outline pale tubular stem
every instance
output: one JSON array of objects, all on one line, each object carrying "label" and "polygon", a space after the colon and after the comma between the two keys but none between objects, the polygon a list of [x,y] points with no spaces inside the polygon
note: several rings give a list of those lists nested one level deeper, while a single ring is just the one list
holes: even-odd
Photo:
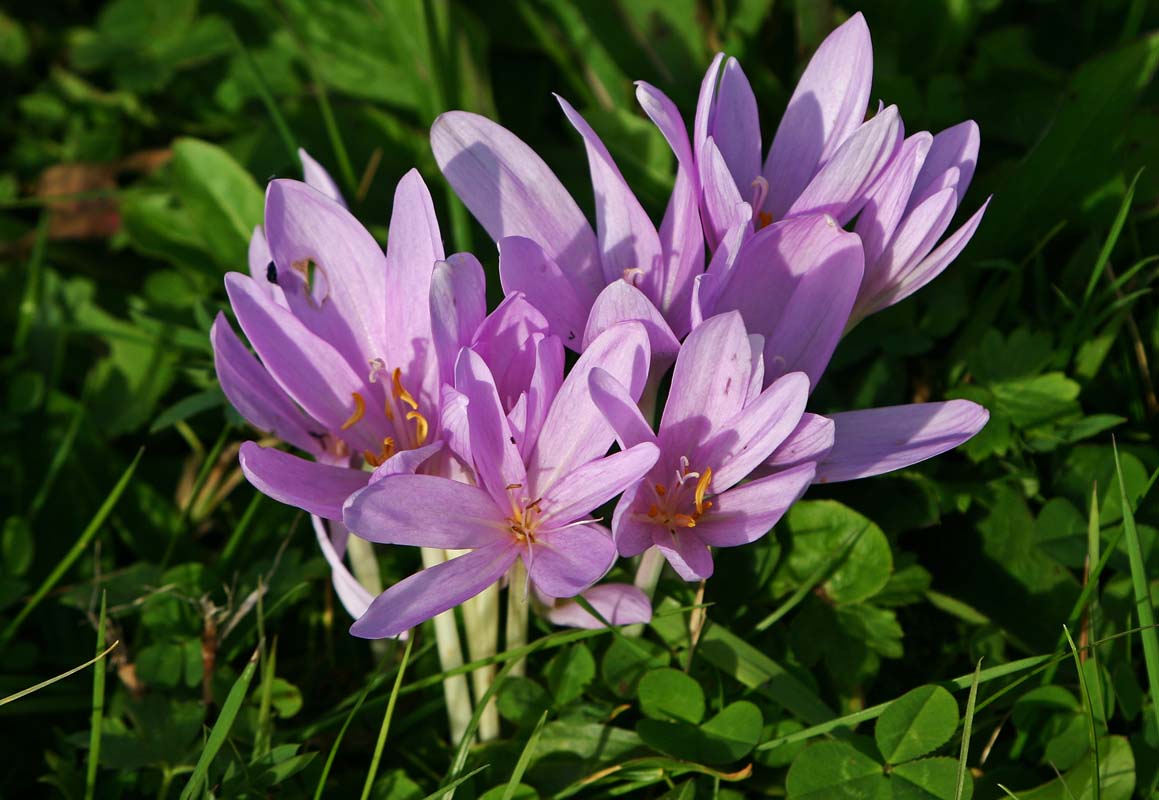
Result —
[{"label": "pale tubular stem", "polygon": [[[463,617],[469,655],[472,662],[492,657],[497,653],[499,629],[499,584],[495,583],[476,596],[466,601],[462,606]],[[480,741],[486,741],[497,738],[499,734],[499,718],[494,697],[481,714],[478,730]],[[496,666],[491,664],[471,672],[475,700],[477,704],[494,682]]]},{"label": "pale tubular stem", "polygon": [[[516,559],[508,574],[507,615],[505,638],[505,650],[510,651],[525,646],[527,642],[529,605],[526,568],[522,559]],[[521,658],[512,667],[509,674],[520,677],[526,675],[526,661]]]},{"label": "pale tubular stem", "polygon": [[[467,730],[472,714],[472,707],[469,686],[464,674],[447,677],[443,682],[443,686],[451,739],[454,743],[461,741]],[[432,621],[435,627],[437,651],[441,670],[445,672],[462,666],[464,662],[454,610],[450,609],[434,617]],[[445,549],[421,548],[423,568],[430,568],[446,561],[449,554]]]},{"label": "pale tubular stem", "polygon": [[[376,597],[383,592],[383,588],[380,571],[373,545],[370,541],[361,538],[355,535],[350,535],[347,540],[346,551],[349,558],[353,574],[356,579],[372,596]],[[388,644],[386,640],[377,639],[370,641],[370,649],[377,658],[382,658],[387,652]]]},{"label": "pale tubular stem", "polygon": [[[665,562],[663,555],[656,547],[650,547],[641,555],[636,574],[634,585],[645,593],[649,600],[653,599]],[[644,627],[641,623],[623,627],[622,632],[626,637],[636,638],[642,635]]]}]

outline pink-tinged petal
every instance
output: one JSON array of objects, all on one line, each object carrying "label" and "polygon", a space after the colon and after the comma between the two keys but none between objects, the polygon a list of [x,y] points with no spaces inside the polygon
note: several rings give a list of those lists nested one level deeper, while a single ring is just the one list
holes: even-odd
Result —
[{"label": "pink-tinged petal", "polygon": [[485,277],[482,266],[472,254],[464,253],[454,255],[436,264],[430,283],[429,314],[433,342],[438,362],[441,383],[453,383],[455,362],[461,349],[471,344],[479,327],[486,316],[486,300]]},{"label": "pink-tinged petal", "polygon": [[240,465],[249,482],[264,494],[280,502],[300,508],[327,519],[342,520],[342,505],[350,495],[366,487],[370,475],[360,470],[312,462],[272,448],[264,448],[253,442],[246,442],[241,447],[239,457]]},{"label": "pink-tinged petal", "polygon": [[299,148],[298,153],[302,166],[303,176],[305,183],[341,205],[347,207],[339,188],[327,170],[304,149]]},{"label": "pink-tinged petal", "polygon": [[584,330],[583,343],[585,349],[601,334],[613,325],[626,321],[637,321],[643,324],[647,330],[653,359],[660,364],[672,364],[680,347],[680,342],[657,307],[638,289],[624,280],[615,280],[602,291],[593,305]]},{"label": "pink-tinged petal", "polygon": [[342,521],[351,532],[372,542],[451,549],[484,547],[497,542],[514,541],[507,532],[502,514],[488,494],[480,488],[439,476],[399,473],[381,478],[346,500]]},{"label": "pink-tinged petal", "polygon": [[[302,182],[281,179],[270,182],[266,191],[265,230],[273,260],[277,266],[279,284],[291,309],[317,334],[327,340],[346,356],[353,367],[362,370],[371,358],[381,356],[386,333],[384,325],[385,257],[375,239],[343,206]],[[312,272],[310,287],[303,276]]]},{"label": "pink-tinged petal", "polygon": [[965,400],[953,400],[948,402],[905,405],[831,414],[836,427],[834,447],[817,468],[816,482],[838,482],[872,476],[907,467],[953,449],[975,435],[989,420],[989,412],[978,404]]},{"label": "pink-tinged petal", "polygon": [[765,227],[745,243],[716,299],[716,310],[739,309],[749,331],[765,336],[764,367],[766,384],[791,371],[804,371],[814,387],[839,339],[860,283],[863,271],[861,242],[856,235],[841,230],[830,216],[792,218]]},{"label": "pink-tinged petal", "polygon": [[501,282],[505,295],[520,292],[543,314],[555,335],[559,336],[565,346],[578,352],[589,311],[599,291],[581,296],[559,267],[534,240],[512,235],[499,241],[499,265]]},{"label": "pink-tinged petal", "polygon": [[467,465],[473,464],[471,453],[469,420],[467,414],[468,401],[465,395],[448,385],[444,385],[441,390],[440,427],[440,436],[447,444],[451,451]]},{"label": "pink-tinged petal", "polygon": [[980,144],[980,133],[977,123],[971,119],[946,129],[934,136],[927,156],[915,181],[914,190],[915,195],[926,195],[926,187],[940,175],[955,167],[958,171],[958,179],[956,183],[960,197],[964,195],[972,179],[975,170]]},{"label": "pink-tinged petal", "polygon": [[751,371],[744,404],[747,408],[760,394],[764,386],[764,364],[763,360],[764,346],[764,337],[759,334],[749,334],[750,356]]},{"label": "pink-tinged petal", "polygon": [[[331,569],[332,583],[341,603],[349,615],[356,619],[363,615],[373,600],[373,596],[363,587],[346,566],[342,559],[347,533],[341,523],[333,522],[328,523],[336,529],[334,534],[327,533],[324,522],[316,515],[312,515],[312,521],[317,540],[324,557]],[[332,539],[332,534],[335,539],[341,538],[342,544],[341,552]]]},{"label": "pink-tinged petal", "polygon": [[595,197],[597,232],[605,281],[611,282],[619,278],[629,269],[640,269],[647,275],[658,269],[661,250],[658,234],[652,222],[623,177],[607,149],[593,129],[567,101],[557,95],[556,98],[569,121],[583,139],[588,158]]},{"label": "pink-tinged petal", "polygon": [[[537,365],[537,348],[551,329],[547,320],[539,310],[529,302],[520,291],[507,296],[493,312],[479,325],[470,347],[482,357],[492,372],[504,408],[511,409],[521,394],[527,391]],[[551,339],[558,343],[558,336]],[[560,379],[562,381],[562,360]]]},{"label": "pink-tinged petal", "polygon": [[791,217],[806,214],[827,213],[833,215],[842,226],[848,223],[864,206],[871,190],[897,154],[904,137],[903,125],[896,106],[889,106],[853,133],[820,170],[792,204],[785,216]]},{"label": "pink-tinged petal", "polygon": [[808,462],[816,462],[822,460],[832,450],[835,440],[835,423],[830,419],[820,415],[805,413],[796,428],[777,449],[766,463],[769,468],[776,470],[784,470]]},{"label": "pink-tinged petal", "polygon": [[369,483],[373,484],[391,475],[404,474],[414,474],[429,460],[443,449],[444,445],[443,441],[435,441],[424,446],[399,452],[389,458],[382,464],[372,471]]},{"label": "pink-tinged petal", "polygon": [[747,232],[751,233],[753,209],[743,198],[715,141],[710,137],[698,149],[698,167],[701,190],[701,209],[704,225],[704,233],[710,248],[715,249],[729,231],[739,225],[744,225]]},{"label": "pink-tinged petal", "polygon": [[501,509],[511,503],[507,486],[526,486],[527,479],[524,463],[520,455],[518,444],[510,429],[490,372],[481,356],[469,349],[463,349],[455,368],[455,387],[468,398],[467,414],[469,423],[470,445],[477,478]]},{"label": "pink-tinged petal", "polygon": [[431,146],[441,170],[457,194],[496,242],[511,235],[534,239],[545,248],[550,259],[558,264],[578,295],[593,297],[604,284],[596,238],[583,213],[552,171],[534,151],[512,133],[482,116],[454,110],[440,116],[431,128]]},{"label": "pink-tinged petal", "polygon": [[891,241],[881,256],[872,273],[863,280],[860,295],[874,297],[901,282],[933,248],[948,227],[958,205],[958,197],[953,187],[948,187],[936,193],[910,211],[897,228]]},{"label": "pink-tinged petal", "polygon": [[651,490],[645,487],[644,481],[625,491],[614,510],[612,523],[613,539],[621,556],[630,557],[638,555],[652,546],[652,534],[656,525],[646,518],[648,504],[639,496],[641,492],[650,494]]},{"label": "pink-tinged petal", "polygon": [[259,225],[254,228],[250,241],[248,252],[248,262],[250,275],[262,290],[268,294],[279,305],[288,306],[282,289],[278,285],[278,272],[271,256],[263,227]]},{"label": "pink-tinged petal", "polygon": [[616,548],[607,530],[597,523],[573,526],[538,534],[535,543],[529,546],[530,555],[525,550],[522,554],[528,565],[529,576],[536,589],[552,598],[572,597],[589,587],[605,575],[616,559]]},{"label": "pink-tinged petal", "polygon": [[659,456],[659,448],[651,442],[643,442],[627,449],[582,465],[558,481],[550,494],[544,497],[541,506],[543,525],[562,526],[588,514],[624,491],[632,487],[652,468]]},{"label": "pink-tinged petal", "polygon": [[939,193],[946,189],[957,189],[961,173],[957,167],[951,167],[929,182],[920,193],[916,191],[912,194],[907,205],[908,213],[912,214],[915,209],[935,194]]},{"label": "pink-tinged petal", "polygon": [[771,385],[753,402],[745,407],[716,437],[701,448],[702,455],[694,463],[703,463],[713,468],[713,474],[709,489],[713,492],[724,492],[746,477],[771,455],[796,428],[804,411],[809,392],[809,382],[804,374],[797,372],[783,376]]},{"label": "pink-tinged petal", "polygon": [[774,137],[764,169],[764,175],[770,186],[765,208],[776,219],[782,218],[817,172],[864,120],[871,87],[873,67],[872,45],[868,28],[862,15],[858,13],[834,31],[821,43],[799,80]]},{"label": "pink-tinged petal", "polygon": [[500,579],[519,555],[512,544],[504,542],[475,550],[419,572],[392,586],[374,600],[367,612],[351,626],[350,633],[356,637],[372,639],[393,637],[473,597]]},{"label": "pink-tinged petal", "polygon": [[720,77],[720,72],[726,56],[722,53],[716,53],[701,83],[694,119],[692,145],[695,153],[700,153],[700,148],[710,135],[710,128],[714,109],[715,99]]},{"label": "pink-tinged petal", "polygon": [[534,368],[531,378],[521,399],[525,404],[524,421],[519,447],[521,455],[525,461],[529,457],[552,404],[563,382],[564,370],[564,354],[558,336],[542,336],[536,333],[534,344]]},{"label": "pink-tinged petal", "polygon": [[801,497],[814,478],[816,464],[806,463],[764,478],[744,484],[712,497],[713,507],[698,523],[695,532],[705,543],[716,547],[732,547],[756,541],[770,531],[792,504]]},{"label": "pink-tinged petal", "polygon": [[438,367],[431,342],[432,325],[430,311],[431,281],[435,266],[445,255],[430,193],[417,170],[411,169],[399,182],[395,190],[386,255],[385,278],[385,304],[379,303],[379,313],[385,315],[385,338],[382,351],[375,355],[384,359],[389,369],[401,368],[403,373],[412,383],[410,387],[425,408],[437,401]]},{"label": "pink-tinged petal", "polygon": [[757,102],[751,86],[736,58],[729,58],[724,67],[717,92],[710,128],[710,134],[716,143],[741,194],[751,191],[754,180],[761,174],[761,138]]},{"label": "pink-tinged petal", "polygon": [[613,625],[645,624],[651,621],[652,609],[647,595],[640,589],[629,584],[604,583],[583,591],[581,595],[600,616],[602,620],[591,614],[575,600],[559,600],[548,606],[543,615],[552,623],[559,626],[587,629],[603,629],[606,623]]},{"label": "pink-tinged petal", "polygon": [[694,155],[682,116],[674,103],[660,90],[644,81],[637,81],[636,86],[636,97],[643,110],[660,131],[673,151],[679,167],[694,172]]},{"label": "pink-tinged petal", "polygon": [[[311,333],[299,319],[263,294],[252,279],[238,273],[229,273],[225,282],[230,301],[243,331],[272,377],[295,402],[330,431],[339,431],[357,408],[352,395],[359,392],[365,399],[368,392],[365,382],[330,344]],[[379,443],[373,432],[387,425],[380,404],[367,402],[363,418],[342,434],[360,446],[378,449]]]},{"label": "pink-tinged petal", "polygon": [[652,536],[654,544],[677,574],[686,581],[695,581],[704,580],[712,576],[714,569],[712,557],[708,547],[691,528],[673,533],[659,526],[653,526]]},{"label": "pink-tinged petal", "polygon": [[223,391],[235,409],[249,422],[257,428],[312,454],[318,454],[322,449],[319,442],[310,432],[320,427],[318,423],[307,416],[291,401],[262,365],[244,346],[233,331],[223,313],[219,313],[211,329],[211,338],[216,372]]},{"label": "pink-tinged petal", "polygon": [[980,224],[991,198],[987,198],[984,204],[956,231],[948,237],[933,251],[896,283],[887,287],[879,294],[871,298],[866,298],[860,302],[852,315],[850,326],[870,314],[885,308],[909,296],[937,277],[961,252],[969,242]]},{"label": "pink-tinged petal", "polygon": [[643,443],[656,444],[656,438],[649,424],[644,418],[636,403],[622,384],[602,369],[596,368],[591,370],[589,377],[589,384],[592,400],[611,425],[622,448],[631,448]]},{"label": "pink-tinged petal", "polygon": [[528,477],[534,497],[548,494],[557,480],[581,465],[605,454],[614,439],[614,432],[592,400],[588,383],[589,372],[596,367],[603,369],[627,388],[632,398],[639,398],[647,379],[650,363],[647,331],[639,322],[624,322],[611,327],[592,342],[569,372],[548,412],[528,462]]},{"label": "pink-tinged petal", "polygon": [[932,139],[930,133],[922,131],[905,140],[897,156],[872,191],[868,200],[858,217],[854,230],[861,237],[867,266],[875,264],[890,241],[907,208],[914,182],[929,149]]},{"label": "pink-tinged petal", "polygon": [[701,444],[712,439],[724,424],[740,412],[746,395],[751,369],[751,349],[743,320],[739,313],[731,312],[710,318],[693,330],[682,347],[673,372],[669,393],[659,429],[659,441],[666,458],[676,459],[699,452]]}]

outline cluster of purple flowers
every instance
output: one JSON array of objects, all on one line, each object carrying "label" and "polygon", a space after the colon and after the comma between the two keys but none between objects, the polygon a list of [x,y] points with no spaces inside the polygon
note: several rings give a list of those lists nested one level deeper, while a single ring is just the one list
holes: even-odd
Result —
[{"label": "cluster of purple flowers", "polygon": [[[240,453],[244,474],[262,493],[310,512],[339,596],[356,620],[351,633],[368,638],[393,637],[514,575],[555,622],[600,624],[568,599],[581,594],[611,623],[643,622],[651,615],[647,595],[629,585],[597,585],[616,560],[656,549],[682,579],[703,580],[713,573],[712,548],[741,546],[764,536],[811,483],[862,478],[907,466],[955,447],[986,424],[987,410],[964,400],[821,415],[805,410],[840,338],[863,318],[902,299],[933,279],[961,252],[980,222],[985,205],[950,236],[944,236],[973,174],[980,139],[974,122],[906,137],[897,107],[880,108],[866,120],[873,66],[869,30],[858,14],[827,37],[804,72],[763,161],[760,118],[752,90],[737,60],[717,56],[705,76],[690,133],[674,103],[652,85],[638,84],[637,99],[675,153],[677,169],[672,195],[658,227],[649,218],[596,133],[569,103],[558,100],[585,147],[595,193],[595,228],[542,159],[511,132],[474,113],[447,112],[431,128],[433,153],[451,186],[496,243],[504,301],[487,313],[484,268],[472,254],[445,254],[430,194],[416,171],[397,184],[386,253],[350,213],[324,170],[303,153],[306,182],[275,180],[268,187],[264,223],[250,243],[250,274],[229,274],[225,286],[250,352],[222,314],[212,330],[218,375],[227,397],[249,422],[312,458],[246,442]],[[349,534],[372,542],[462,551],[372,596],[344,564]],[[671,382],[658,426],[651,419],[660,380],[671,369]],[[619,496],[609,527],[593,513]],[[579,356],[567,370],[565,349]]]}]

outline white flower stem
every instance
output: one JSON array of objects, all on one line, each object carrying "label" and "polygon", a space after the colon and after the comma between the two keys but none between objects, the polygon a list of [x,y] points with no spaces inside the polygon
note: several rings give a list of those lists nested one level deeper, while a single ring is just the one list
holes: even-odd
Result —
[{"label": "white flower stem", "polygon": [[[508,576],[507,612],[505,639],[505,645],[507,652],[527,645],[529,604],[527,593],[527,579],[526,570],[522,559],[517,559],[510,569]],[[526,672],[525,659],[519,659],[512,668],[509,674],[513,676],[524,676]]]},{"label": "white flower stem", "polygon": [[[346,548],[353,574],[357,580],[371,595],[376,597],[384,591],[379,567],[372,543],[355,535],[350,535],[346,544]],[[376,658],[381,659],[386,653],[388,645],[387,640],[370,640],[370,649]]]},{"label": "white flower stem", "polygon": [[[466,601],[462,607],[468,651],[471,660],[475,661],[493,656],[497,653],[499,629],[499,584],[495,583],[473,598]],[[478,729],[480,741],[486,741],[497,738],[499,734],[499,718],[495,702],[493,697],[481,714]],[[493,683],[496,670],[495,664],[477,669],[471,673],[475,702],[478,703]]]},{"label": "white flower stem", "polygon": [[[645,593],[649,600],[653,599],[665,562],[663,556],[657,548],[651,546],[641,555],[638,565],[634,585]],[[624,627],[622,631],[625,636],[634,638],[642,635],[644,627],[641,623]]]},{"label": "white flower stem", "polygon": [[[462,674],[444,679],[443,686],[452,743],[461,741],[468,727],[472,714],[471,698],[467,680]],[[437,649],[441,670],[445,672],[460,666],[464,663],[454,609],[436,615],[432,620],[435,628]],[[447,551],[422,547],[422,557],[424,568],[429,568],[447,560]]]}]

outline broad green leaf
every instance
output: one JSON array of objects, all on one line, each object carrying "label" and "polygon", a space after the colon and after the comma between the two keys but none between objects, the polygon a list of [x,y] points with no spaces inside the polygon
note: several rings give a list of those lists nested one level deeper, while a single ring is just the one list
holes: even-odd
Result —
[{"label": "broad green leaf", "polygon": [[[901,764],[891,770],[890,779],[893,798],[897,800],[954,800],[957,780],[958,765],[956,760],[948,757],[938,757],[916,760]],[[970,800],[973,793],[973,780],[967,773],[960,800]]]},{"label": "broad green leaf", "polygon": [[543,714],[551,705],[551,698],[543,687],[532,679],[523,677],[508,677],[498,689],[497,704],[498,711],[503,717],[521,726],[528,727],[534,726]]},{"label": "broad green leaf", "polygon": [[172,168],[176,193],[187,210],[208,251],[222,268],[241,269],[246,263],[248,246],[255,227],[262,222],[264,213],[264,195],[253,177],[223,149],[210,143],[190,138],[183,138],[174,143]]},{"label": "broad green leaf", "polygon": [[670,668],[664,668],[647,672],[640,681],[637,692],[643,714],[654,719],[686,722],[695,725],[700,723],[705,713],[705,699],[703,691],[698,682],[683,672]]},{"label": "broad green leaf", "polygon": [[806,580],[841,550],[844,544],[853,541],[846,556],[833,565],[820,587],[831,601],[837,604],[852,604],[868,599],[885,587],[892,570],[892,557],[888,541],[879,527],[867,518],[838,502],[825,500],[797,502],[787,516],[787,524],[792,536],[792,544],[787,563],[787,574],[773,585],[778,594],[786,592],[799,582]]},{"label": "broad green leaf", "polygon": [[910,691],[890,704],[879,719],[875,728],[875,738],[880,752],[888,763],[899,764],[922,756],[945,744],[954,733],[959,719],[957,703],[947,690],[939,686],[927,685]]},{"label": "broad green leaf", "polygon": [[758,707],[752,703],[742,700],[730,704],[700,727],[700,731],[706,738],[706,752],[702,760],[707,763],[726,763],[740,759],[749,754],[760,740],[763,724],[763,717]]},{"label": "broad green leaf", "polygon": [[618,637],[612,641],[601,662],[601,675],[605,683],[620,697],[630,697],[635,694],[637,685],[642,677],[648,670],[666,666],[670,659],[668,651],[645,639],[629,639]]},{"label": "broad green leaf", "polygon": [[990,389],[994,396],[999,409],[1006,414],[1017,428],[1027,428],[1056,420],[1060,418],[1076,414],[1080,409],[1076,401],[1080,391],[1079,384],[1059,372],[1052,372],[1030,378],[1012,380],[991,384]]},{"label": "broad green leaf", "polygon": [[793,761],[786,778],[786,791],[790,800],[886,800],[889,787],[881,765],[845,742],[829,741],[815,744],[807,748]]},{"label": "broad green leaf", "polygon": [[545,673],[547,684],[557,706],[565,705],[581,697],[584,690],[594,679],[596,674],[596,664],[589,648],[583,643],[577,643],[571,647],[562,649],[548,663]]},{"label": "broad green leaf", "polygon": [[[1135,758],[1130,745],[1125,737],[1104,737],[1099,741],[1101,778],[1100,785],[1101,800],[1130,800],[1134,792],[1136,779],[1135,770]],[[1091,761],[1084,759],[1057,778],[1036,788],[1017,792],[1018,800],[1094,800],[1095,796],[1092,780]]]}]

